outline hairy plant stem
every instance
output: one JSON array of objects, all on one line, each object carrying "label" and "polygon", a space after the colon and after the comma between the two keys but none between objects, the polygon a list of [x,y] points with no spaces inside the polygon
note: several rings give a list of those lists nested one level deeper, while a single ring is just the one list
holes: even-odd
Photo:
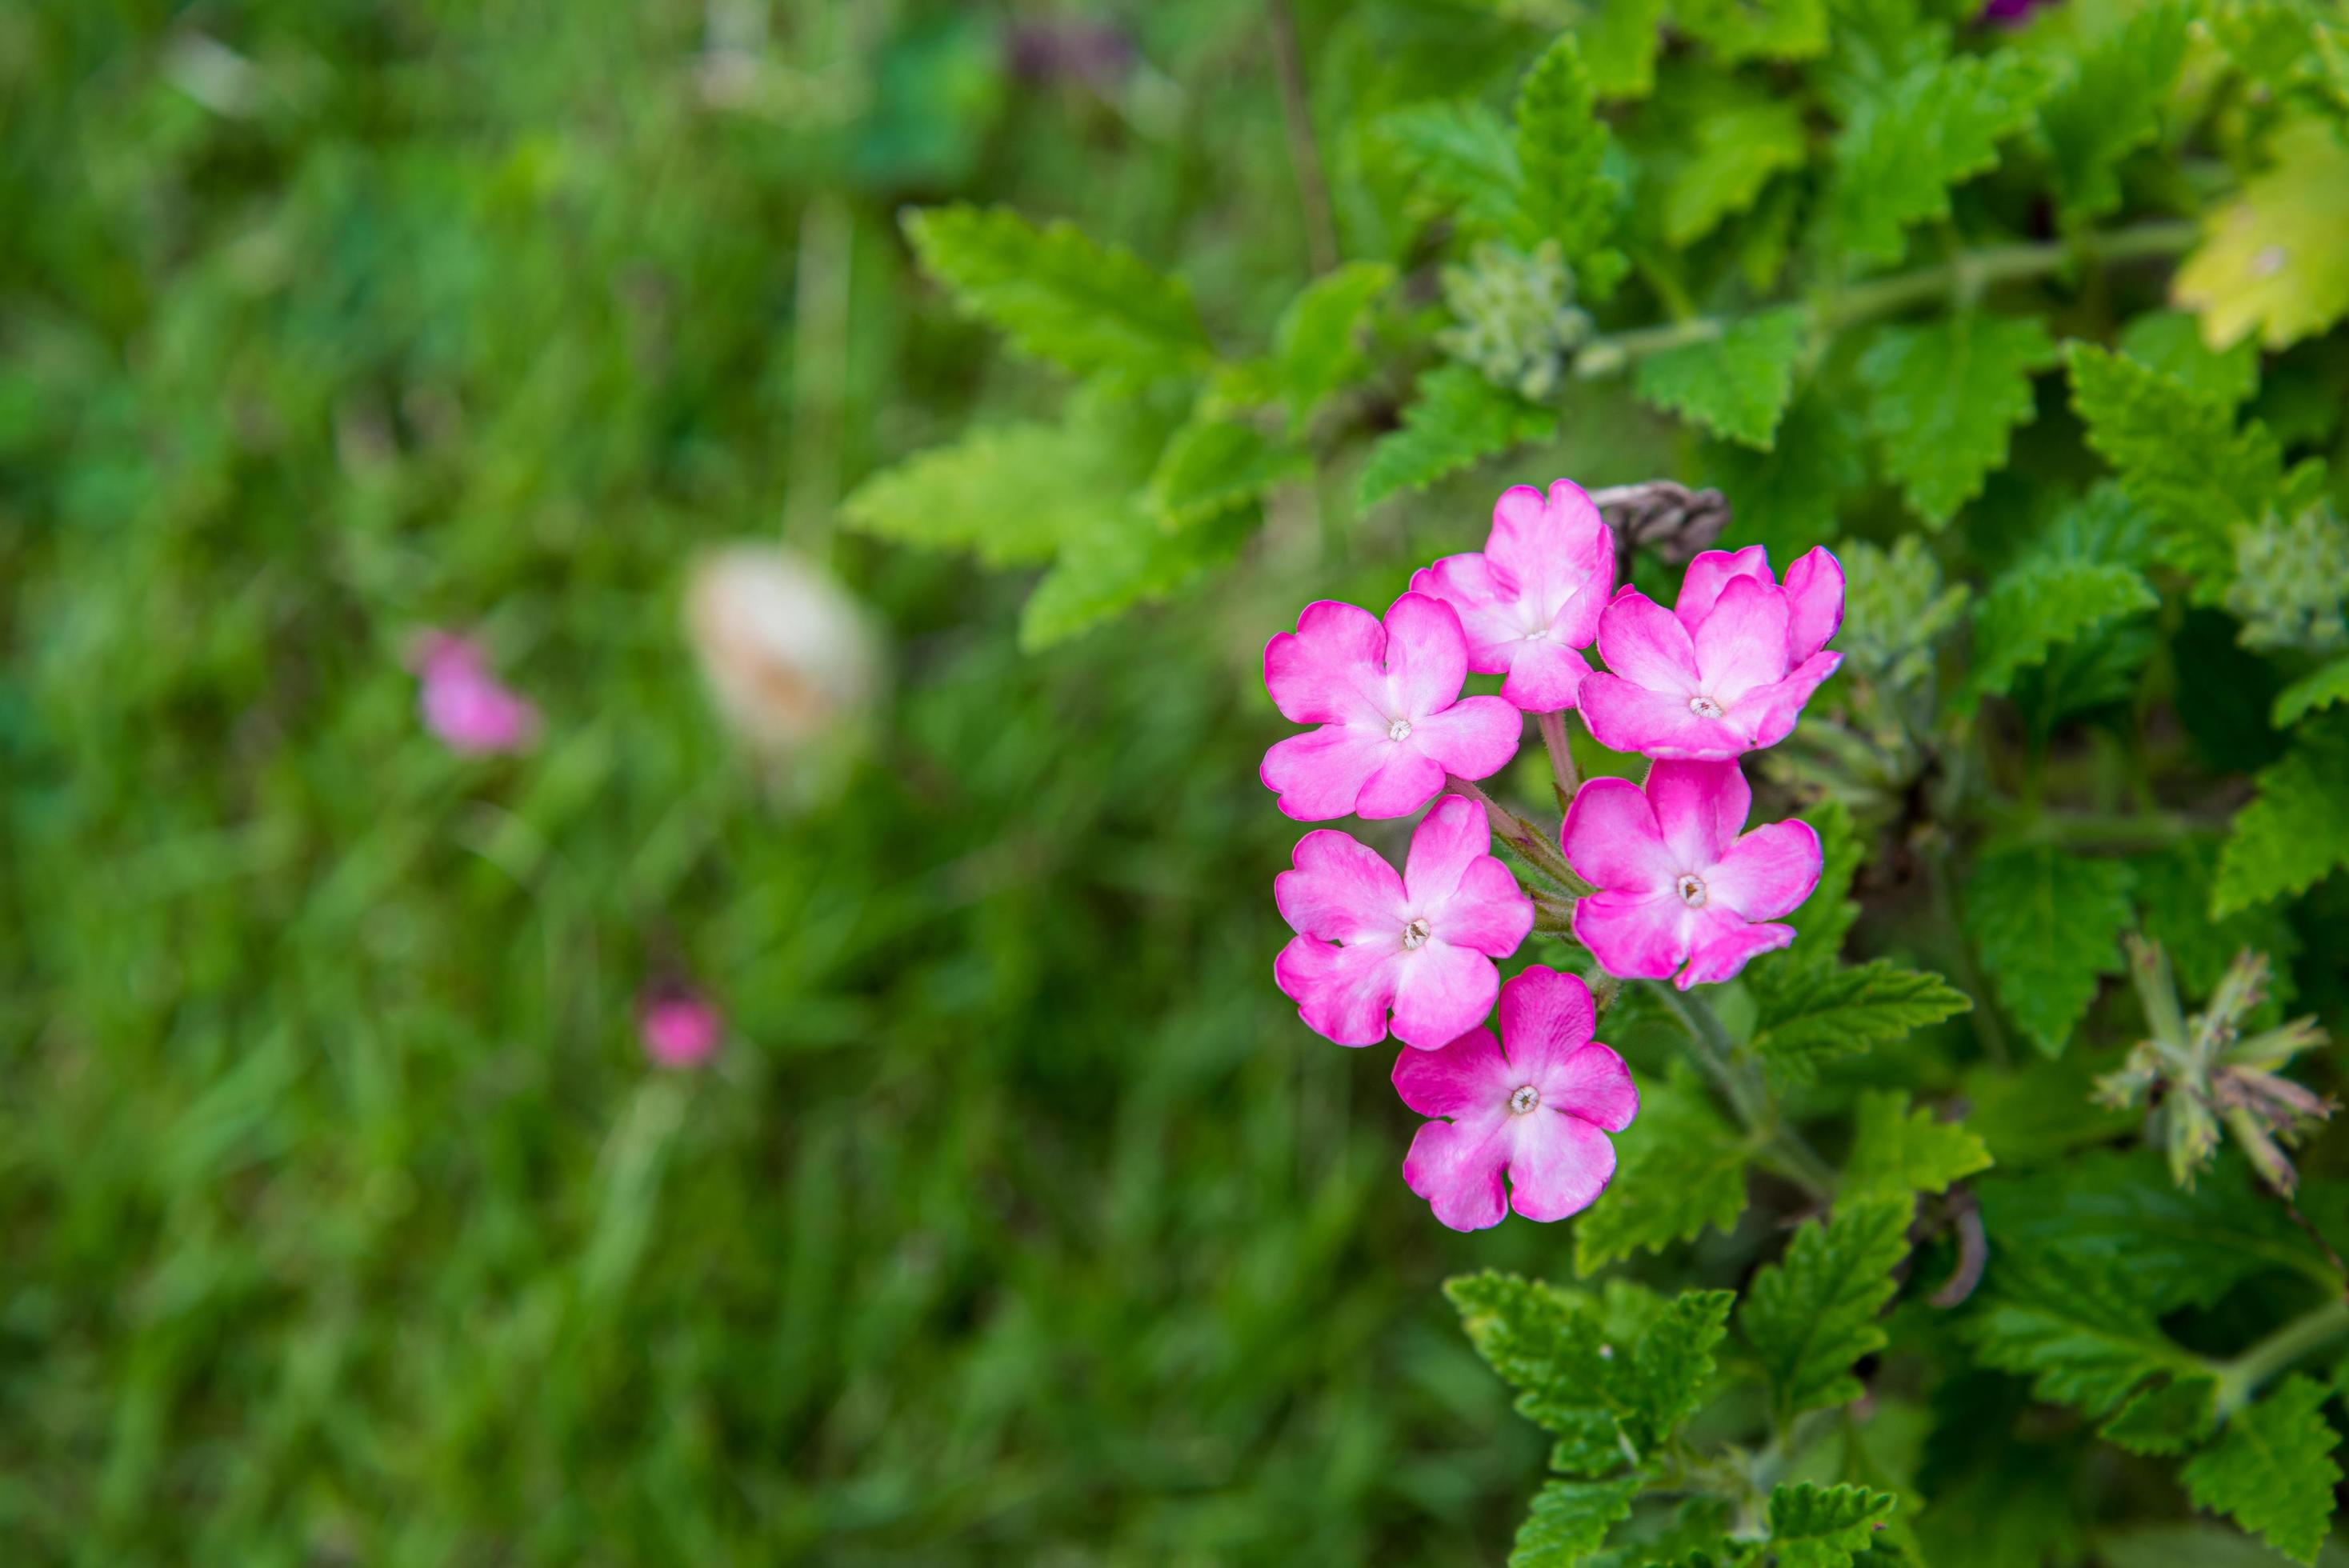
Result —
[{"label": "hairy plant stem", "polygon": [[1445,789],[1483,806],[1493,834],[1509,846],[1532,868],[1549,879],[1569,900],[1591,890],[1572,872],[1553,836],[1495,801],[1475,782],[1447,773]]},{"label": "hairy plant stem", "polygon": [[1760,1074],[1751,1062],[1740,1058],[1726,1031],[1705,1000],[1680,991],[1669,981],[1651,982],[1651,989],[1688,1031],[1692,1057],[1718,1087],[1769,1166],[1823,1203],[1832,1196],[1837,1180],[1835,1171],[1781,1115]]},{"label": "hairy plant stem", "polygon": [[1312,122],[1293,15],[1288,0],[1270,0],[1268,14],[1285,132],[1293,174],[1298,186],[1310,263],[1316,276],[1336,268],[1340,256],[1333,211]]},{"label": "hairy plant stem", "polygon": [[1537,714],[1537,720],[1551,765],[1557,803],[1561,813],[1569,809],[1579,782],[1570,747],[1565,715],[1563,711]]},{"label": "hairy plant stem", "polygon": [[2251,1401],[2261,1386],[2307,1354],[2325,1346],[2349,1332],[2349,1299],[2336,1298],[2287,1324],[2230,1360],[2211,1363],[2219,1385],[2217,1407],[2222,1419]]},{"label": "hairy plant stem", "polygon": [[[2195,223],[2180,221],[2143,224],[2063,242],[2020,243],[1959,252],[1944,263],[1827,291],[1801,304],[1815,329],[1835,332],[1936,300],[1971,301],[1993,284],[2048,275],[2081,263],[2110,264],[2176,254],[2190,247],[2199,233]],[[1575,374],[1584,379],[1609,375],[1642,356],[1717,338],[1746,317],[1743,315],[1702,315],[1593,338],[1582,346],[1575,358]]]}]

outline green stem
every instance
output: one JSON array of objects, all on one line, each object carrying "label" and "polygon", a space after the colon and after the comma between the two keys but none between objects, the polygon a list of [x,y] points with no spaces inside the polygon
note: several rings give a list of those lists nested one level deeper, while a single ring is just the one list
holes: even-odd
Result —
[{"label": "green stem", "polygon": [[[2068,241],[2012,244],[1961,252],[1943,263],[1863,282],[1803,305],[1816,328],[1837,331],[1945,298],[1972,299],[1994,284],[2042,277],[2079,263],[2111,264],[2177,254],[2194,244],[2199,230],[2189,221],[2148,223]],[[1611,374],[1636,359],[1672,348],[1716,339],[1744,317],[1708,315],[1597,337],[1583,345],[1576,355],[1575,373],[1585,379]]]},{"label": "green stem", "polygon": [[1758,1072],[1747,1062],[1739,1060],[1733,1042],[1707,1003],[1665,981],[1651,983],[1651,990],[1689,1032],[1692,1057],[1723,1091],[1738,1119],[1781,1173],[1823,1202],[1831,1197],[1837,1182],[1836,1172],[1781,1116]]},{"label": "green stem", "polygon": [[2248,1403],[2262,1385],[2305,1355],[2349,1334],[2349,1299],[2334,1298],[2272,1333],[2230,1361],[2215,1364],[2219,1382],[2218,1408],[2222,1418]]},{"label": "green stem", "polygon": [[1554,882],[1557,890],[1574,898],[1591,891],[1571,872],[1557,843],[1538,827],[1499,804],[1473,781],[1447,774],[1445,790],[1475,801],[1485,809],[1491,831],[1517,852],[1528,865]]},{"label": "green stem", "polygon": [[1569,809],[1578,786],[1578,773],[1572,754],[1563,711],[1537,714],[1537,723],[1551,765],[1557,799],[1561,813]]}]

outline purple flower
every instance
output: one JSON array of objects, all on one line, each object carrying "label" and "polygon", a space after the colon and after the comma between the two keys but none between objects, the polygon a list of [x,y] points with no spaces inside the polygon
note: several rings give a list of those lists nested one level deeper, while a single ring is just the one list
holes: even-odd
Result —
[{"label": "purple flower", "polygon": [[702,1066],[715,1054],[722,1036],[722,1023],[713,1006],[698,992],[686,988],[674,988],[657,994],[639,1011],[640,1039],[647,1057],[657,1066],[677,1070]]},{"label": "purple flower", "polygon": [[418,662],[420,714],[426,726],[453,751],[466,755],[522,751],[535,741],[540,728],[535,706],[512,691],[491,674],[480,646],[471,639],[436,631],[425,634]]},{"label": "purple flower", "polygon": [[1579,486],[1561,479],[1551,485],[1547,498],[1532,486],[1514,486],[1500,496],[1484,552],[1447,556],[1414,574],[1411,589],[1448,603],[1459,615],[1466,637],[1471,669],[1507,676],[1500,696],[1525,712],[1551,712],[1572,708],[1589,665],[1578,650],[1590,646],[1615,582],[1615,544],[1598,508]]}]

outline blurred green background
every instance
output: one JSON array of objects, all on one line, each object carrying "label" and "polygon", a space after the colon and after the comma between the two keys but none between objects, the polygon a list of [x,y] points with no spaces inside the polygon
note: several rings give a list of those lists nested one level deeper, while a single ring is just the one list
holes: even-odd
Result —
[{"label": "blurred green background", "polygon": [[[1375,1061],[1310,1037],[1272,987],[1272,876],[1293,838],[1253,776],[1278,724],[1255,679],[1257,650],[1306,596],[1400,586],[1398,521],[1339,540],[1306,514],[1276,519],[1251,569],[1207,602],[1129,619],[1035,659],[1013,646],[1023,582],[830,534],[834,502],[864,475],[987,414],[1054,408],[1050,374],[1009,362],[909,269],[897,210],[960,196],[1071,218],[1183,273],[1217,332],[1256,341],[1311,267],[1266,7],[1250,0],[1075,5],[898,0],[23,1],[0,6],[0,566],[5,566],[7,850],[0,878],[0,1554],[12,1563],[1467,1563],[1498,1558],[1541,1455],[1434,1289],[1463,1265],[1563,1268],[1563,1231],[1444,1233],[1398,1179],[1410,1123]],[[897,686],[865,755],[830,797],[780,789],[714,717],[682,627],[683,583],[702,546],[783,537],[831,562],[890,629]],[[1315,113],[1509,80],[1546,32],[1507,5],[1299,4]],[[547,718],[543,743],[520,758],[460,759],[420,729],[406,651],[426,625],[471,628]],[[730,1019],[711,1070],[662,1074],[643,1059],[633,1012],[647,985],[690,974]],[[1482,535],[1475,508],[1415,521],[1456,549]],[[1609,430],[1600,481],[1642,477],[1643,452]],[[1339,212],[1349,253],[1380,253],[1378,213]]]}]

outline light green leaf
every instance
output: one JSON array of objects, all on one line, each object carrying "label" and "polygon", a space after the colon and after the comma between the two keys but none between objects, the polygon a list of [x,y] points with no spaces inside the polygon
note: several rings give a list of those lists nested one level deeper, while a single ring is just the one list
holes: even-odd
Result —
[{"label": "light green leaf", "polygon": [[2307,0],[2206,0],[2197,10],[2233,61],[2275,98],[2283,98],[2304,93],[2336,120],[2349,118],[2349,29],[2336,8]]},{"label": "light green leaf", "polygon": [[1859,1555],[1868,1553],[1879,1529],[1890,1519],[1898,1502],[1893,1495],[1853,1485],[1821,1487],[1806,1482],[1775,1487],[1768,1501],[1769,1543],[1780,1568],[1848,1568]]},{"label": "light green leaf", "polygon": [[1609,1393],[1619,1376],[1601,1328],[1572,1298],[1545,1284],[1492,1271],[1447,1280],[1444,1287],[1475,1350],[1516,1393],[1517,1412],[1559,1438],[1552,1466],[1577,1474],[1599,1477],[1619,1467],[1624,1460],[1620,1431]]},{"label": "light green leaf", "polygon": [[1962,503],[1979,494],[1987,475],[2005,463],[2012,429],[2033,413],[2032,374],[2054,363],[2054,345],[2037,318],[1990,316],[1968,312],[1920,326],[1886,328],[1858,363],[1858,375],[1869,389],[1868,421],[1879,442],[1886,471],[1899,484],[1912,509],[1936,527],[1946,523]]},{"label": "light green leaf", "polygon": [[2116,168],[2128,152],[2151,141],[2158,131],[2160,112],[2185,57],[2188,19],[2185,8],[2172,3],[2146,6],[2107,32],[2071,63],[2068,72],[2040,107],[2041,128],[2051,152],[2058,200],[2067,220],[2089,219],[2115,211],[2122,201]]},{"label": "light green leaf", "polygon": [[2121,353],[2161,375],[2169,377],[2194,395],[2234,409],[2250,400],[2260,388],[2260,355],[2257,344],[2246,338],[2224,350],[2212,350],[2203,340],[2199,320],[2189,313],[2169,308],[2140,313],[2122,329],[2116,346]]},{"label": "light green leaf", "polygon": [[1713,1110],[1702,1088],[1684,1068],[1676,1067],[1665,1082],[1643,1084],[1641,1114],[1616,1141],[1619,1163],[1615,1176],[1598,1202],[1576,1222],[1576,1267],[1583,1275],[1641,1249],[1656,1251],[1673,1242],[1692,1240],[1706,1225],[1726,1232],[1733,1227],[1745,1204],[1745,1171],[1751,1154],[1744,1140]]},{"label": "light green leaf", "polygon": [[1527,442],[1547,438],[1557,429],[1557,414],[1495,387],[1464,365],[1445,364],[1422,374],[1415,387],[1417,397],[1404,411],[1402,428],[1381,438],[1371,453],[1360,480],[1360,502],[1367,508],[1401,490],[1423,489],[1452,472]]},{"label": "light green leaf", "polygon": [[1254,506],[1274,485],[1310,470],[1310,457],[1299,449],[1271,440],[1251,424],[1204,418],[1184,426],[1171,438],[1149,482],[1148,503],[1162,527],[1173,530],[1186,528],[1239,508]]},{"label": "light green leaf", "polygon": [[1701,1405],[1715,1373],[1714,1350],[1724,1336],[1735,1293],[1723,1290],[1685,1292],[1675,1297],[1644,1335],[1631,1357],[1628,1393],[1632,1439],[1644,1454],[1667,1439]]},{"label": "light green leaf", "polygon": [[1629,266],[1622,255],[1605,245],[1612,228],[1616,187],[1601,170],[1612,134],[1597,112],[1595,96],[1573,35],[1562,34],[1526,75],[1516,107],[1515,145],[1518,181],[1516,223],[1516,236],[1528,249],[1554,238],[1574,270],[1579,295],[1604,300]]},{"label": "light green leaf", "polygon": [[2232,1416],[2217,1442],[2183,1466],[2178,1475],[2196,1508],[2227,1513],[2282,1553],[2302,1563],[2313,1563],[2330,1529],[2341,1470],[2330,1456],[2340,1439],[2321,1413],[2328,1393],[2323,1385],[2304,1375],[2293,1374],[2268,1396]]},{"label": "light green leaf", "polygon": [[1790,60],[1814,57],[1825,52],[1829,39],[1826,0],[1677,0],[1672,17],[1679,29],[1702,43],[1723,60],[1732,63],[1752,58]]},{"label": "light green leaf", "polygon": [[1964,924],[2004,1006],[2038,1047],[2050,1056],[2059,1054],[2096,994],[2100,978],[2122,970],[2119,934],[2132,923],[2129,869],[2123,861],[2086,859],[2043,846],[1998,851],[1982,857],[1964,884]]},{"label": "light green leaf", "polygon": [[2349,700],[2349,658],[2341,658],[2289,685],[2276,696],[2271,712],[2271,723],[2278,728],[2288,728],[2308,715]]},{"label": "light green leaf", "polygon": [[1650,96],[1655,88],[1655,64],[1661,44],[1660,30],[1664,10],[1663,0],[1599,0],[1593,13],[1577,31],[1594,90],[1601,98],[1637,99]]},{"label": "light green leaf", "polygon": [[1106,372],[1142,379],[1202,372],[1212,357],[1187,290],[1121,248],[1099,244],[1065,222],[1039,228],[1009,209],[954,205],[913,211],[903,222],[924,267],[947,285],[963,309],[998,327],[1019,352],[1051,361],[1081,377]]},{"label": "light green leaf", "polygon": [[2139,1389],[2099,1430],[2099,1435],[2131,1452],[2145,1455],[2178,1454],[2198,1446],[2210,1435],[2215,1424],[2216,1380],[2207,1376],[2185,1375]]},{"label": "light green leaf", "polygon": [[1804,349],[1809,315],[1802,306],[1785,306],[1741,319],[1717,338],[1682,346],[1647,356],[1640,363],[1635,385],[1641,398],[1661,408],[1676,412],[1719,435],[1766,451],[1774,446],[1777,426],[1792,394],[1794,368]]},{"label": "light green leaf", "polygon": [[1799,107],[1784,98],[1757,95],[1736,97],[1710,109],[1695,125],[1692,149],[1688,159],[1671,177],[1663,192],[1661,220],[1664,237],[1674,246],[1686,246],[1708,234],[1727,216],[1751,209],[1773,174],[1802,167],[1808,156],[1807,139]]},{"label": "light green leaf", "polygon": [[1862,101],[1837,141],[1834,215],[1842,245],[1866,261],[1897,263],[1905,250],[1905,229],[1913,223],[1947,217],[1951,187],[1997,166],[1997,142],[2026,127],[2051,82],[2044,66],[2035,59],[2011,51],[1934,61],[1912,70],[1883,93]]},{"label": "light green leaf", "polygon": [[2221,852],[2214,892],[2213,914],[2221,917],[2269,900],[2302,892],[2349,861],[2349,714],[2334,713],[2301,728],[2290,751],[2257,775],[2257,797],[2237,813]]},{"label": "light green leaf", "polygon": [[1811,1083],[1825,1064],[1905,1037],[1909,1032],[1970,1010],[1972,1003],[1937,975],[1906,969],[1887,959],[1858,965],[1802,973],[1774,969],[1752,985],[1760,1010],[1752,1046],[1775,1087]]},{"label": "light green leaf", "polygon": [[1206,572],[1234,558],[1256,522],[1252,511],[1226,511],[1171,534],[1143,511],[1137,499],[1125,499],[1098,524],[1066,540],[1056,561],[1024,604],[1019,631],[1021,647],[1031,652],[1057,644],[1137,604],[1163,600]]},{"label": "light green leaf", "polygon": [[2104,625],[2157,606],[2159,597],[2140,573],[2123,564],[2033,553],[2004,572],[1977,604],[1973,619],[1973,668],[1955,704],[1961,712],[1971,712],[1984,695],[2009,693],[2022,669],[2044,663],[2055,646],[2082,638]]},{"label": "light green leaf", "polygon": [[1521,1523],[1507,1561],[1509,1568],[1572,1568],[1603,1544],[1611,1525],[1630,1516],[1632,1500],[1642,1483],[1639,1478],[1609,1482],[1547,1481],[1534,1499],[1528,1517]]},{"label": "light green leaf", "polygon": [[2245,185],[2241,198],[2207,218],[2202,243],[2181,265],[2172,284],[2175,301],[2199,313],[2207,340],[2221,347],[2255,333],[2266,348],[2280,349],[2324,331],[2349,312],[2349,205],[2340,196],[2349,186],[2349,150],[2334,124],[2312,117],[2290,125],[2274,138],[2275,166]]},{"label": "light green leaf", "polygon": [[1781,1262],[1756,1273],[1739,1315],[1739,1328],[1761,1362],[1769,1382],[1773,1418],[1781,1429],[1806,1410],[1850,1403],[1866,1392],[1851,1370],[1857,1362],[1887,1343],[1876,1318],[1897,1287],[1893,1273],[1909,1250],[1906,1234],[1914,1200],[1905,1197],[1865,1199],[1839,1205],[1830,1220],[1808,1222],[1799,1228]]},{"label": "light green leaf", "polygon": [[1868,460],[1857,418],[1815,384],[1796,397],[1780,422],[1776,449],[1765,454],[1739,444],[1707,440],[1700,451],[1702,482],[1721,490],[1733,509],[1737,539],[1767,544],[1774,560],[1790,560],[1804,550],[1836,537],[1839,500],[1866,481]]},{"label": "light green leaf", "polygon": [[1910,1109],[1906,1090],[1871,1090],[1861,1094],[1855,1114],[1856,1134],[1837,1191],[1839,1198],[1908,1197],[1919,1192],[1942,1192],[1953,1181],[1990,1167],[1992,1159],[1982,1140],[1960,1122],[1940,1120],[1930,1108]]},{"label": "light green leaf", "polygon": [[1301,426],[1330,396],[1361,374],[1364,362],[1358,340],[1370,310],[1394,283],[1394,268],[1385,263],[1356,262],[1345,264],[1309,284],[1291,302],[1276,327],[1273,355],[1278,380],[1290,405],[1293,423]]},{"label": "light green leaf", "polygon": [[1074,421],[1065,425],[1021,424],[973,430],[956,442],[929,449],[866,480],[842,505],[842,520],[848,527],[900,543],[968,551],[990,567],[1027,564],[1050,560],[1064,541],[1101,526],[1123,510],[1129,479],[1123,471],[1123,454],[1105,445],[1098,433]]}]

